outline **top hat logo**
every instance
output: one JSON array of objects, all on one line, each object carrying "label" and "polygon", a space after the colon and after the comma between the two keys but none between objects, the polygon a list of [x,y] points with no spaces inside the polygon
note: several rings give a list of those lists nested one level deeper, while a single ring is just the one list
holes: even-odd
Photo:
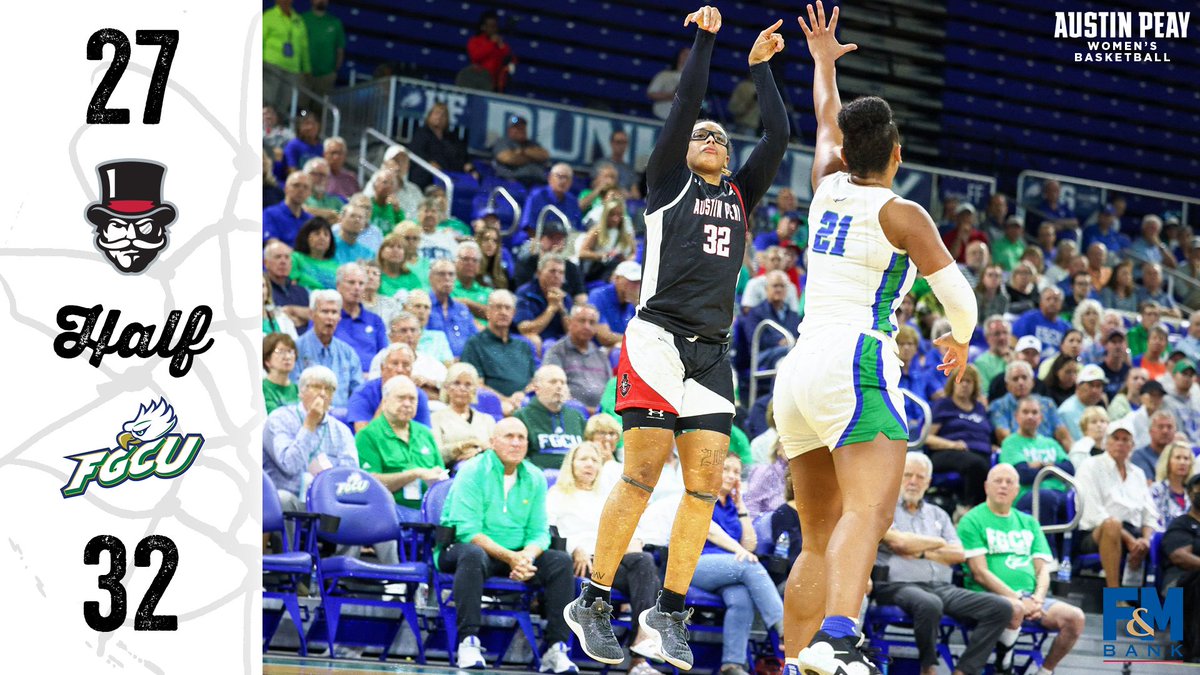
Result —
[{"label": "top hat logo", "polygon": [[102,164],[97,167],[101,191],[100,201],[89,204],[85,212],[85,218],[95,226],[95,244],[98,251],[105,255],[118,271],[129,274],[142,273],[168,243],[167,226],[176,220],[177,213],[173,204],[162,201],[162,188],[166,170],[164,165],[149,160],[120,160]]}]

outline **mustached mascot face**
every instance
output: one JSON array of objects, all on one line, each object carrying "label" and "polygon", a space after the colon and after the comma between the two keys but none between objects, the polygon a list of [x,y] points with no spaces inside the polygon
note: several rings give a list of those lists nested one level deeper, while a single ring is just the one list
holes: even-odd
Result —
[{"label": "mustached mascot face", "polygon": [[166,167],[155,162],[144,160],[123,160],[103,164],[97,167],[101,189],[101,201],[90,204],[85,213],[85,218],[95,226],[95,246],[121,273],[134,274],[143,272],[169,241],[167,226],[176,220],[177,214],[174,205],[162,201],[162,188]]}]

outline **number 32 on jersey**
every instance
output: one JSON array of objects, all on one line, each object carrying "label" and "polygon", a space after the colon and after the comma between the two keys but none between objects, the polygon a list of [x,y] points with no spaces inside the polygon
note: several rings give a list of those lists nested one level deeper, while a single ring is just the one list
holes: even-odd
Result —
[{"label": "number 32 on jersey", "polygon": [[728,226],[719,226],[712,224],[704,224],[705,241],[703,247],[703,252],[709,254],[716,255],[728,258],[730,254],[731,228]]},{"label": "number 32 on jersey", "polygon": [[852,216],[842,216],[831,211],[826,211],[821,218],[821,228],[815,233],[812,250],[817,253],[825,254],[842,257],[845,252],[845,243],[852,219]]}]

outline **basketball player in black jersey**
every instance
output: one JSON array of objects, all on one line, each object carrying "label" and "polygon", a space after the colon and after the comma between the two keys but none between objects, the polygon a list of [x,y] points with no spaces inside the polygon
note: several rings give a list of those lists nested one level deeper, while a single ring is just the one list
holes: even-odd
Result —
[{"label": "basketball player in black jersey", "polygon": [[[657,604],[639,616],[641,630],[655,642],[653,655],[684,671],[694,663],[687,641],[685,597],[711,523],[734,414],[732,375],[728,355],[736,283],[744,253],[749,214],[772,184],[790,135],[786,111],[767,62],[784,46],[777,22],[758,35],[748,57],[766,131],[744,165],[730,174],[730,143],[725,130],[713,121],[697,121],[707,84],[710,58],[722,18],[716,8],[707,6],[687,16],[684,25],[696,22],[699,28],[672,107],[647,165],[646,254],[638,312],[626,329],[619,367],[616,409],[624,418],[625,472],[605,505],[590,579],[581,597],[564,610],[568,621],[590,658],[609,664],[619,664],[625,656],[612,631],[610,588],[623,585],[622,559],[673,445],[678,447],[686,491],[674,521],[666,578]],[[738,514],[743,527],[752,527],[746,513]]]}]

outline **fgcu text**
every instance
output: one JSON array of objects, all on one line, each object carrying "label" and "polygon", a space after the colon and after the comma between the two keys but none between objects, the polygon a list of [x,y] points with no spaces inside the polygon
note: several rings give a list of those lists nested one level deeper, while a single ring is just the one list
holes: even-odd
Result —
[{"label": "fgcu text", "polygon": [[95,482],[104,488],[114,487],[128,480],[139,481],[152,476],[168,479],[181,475],[192,465],[204,443],[204,437],[199,434],[171,434],[177,422],[173,408],[161,397],[157,402],[140,406],[136,417],[124,423],[116,438],[116,447],[91,451],[65,457],[77,463],[69,480],[61,490],[65,499],[84,494],[91,483]]}]

